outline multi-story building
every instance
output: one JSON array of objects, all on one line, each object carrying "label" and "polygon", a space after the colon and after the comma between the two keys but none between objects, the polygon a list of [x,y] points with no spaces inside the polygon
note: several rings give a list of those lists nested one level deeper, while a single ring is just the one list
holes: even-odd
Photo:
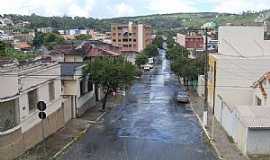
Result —
[{"label": "multi-story building", "polygon": [[176,37],[176,42],[180,45],[188,49],[203,49],[204,47],[204,40],[203,36],[195,33],[191,33],[187,35],[178,33]]},{"label": "multi-story building", "polygon": [[113,24],[111,27],[111,32],[112,44],[118,46],[122,48],[121,50],[124,51],[131,51],[140,52],[148,45],[152,43],[152,27],[148,25],[142,24],[138,24],[130,22],[127,24]]},{"label": "multi-story building", "polygon": [[[44,137],[47,137],[55,132],[62,127],[69,119],[65,115],[65,110],[69,110],[68,106],[63,105],[63,101],[61,93],[61,82],[60,75],[61,71],[59,63],[53,63],[47,60],[37,60],[21,65],[8,61],[0,62],[1,67],[0,70],[0,84],[1,88],[0,97],[0,139],[1,143],[0,147],[1,159],[13,159],[32,147],[42,141]],[[38,116],[39,111],[37,109],[37,105],[38,101],[44,101],[47,106],[46,112],[47,116],[46,120],[41,121]],[[44,133],[41,133],[43,129]]]},{"label": "multi-story building", "polygon": [[270,41],[264,39],[264,27],[230,26],[219,27],[219,48],[218,53],[209,54],[208,91],[208,102],[216,118],[226,131],[233,139],[236,144],[245,155],[262,154],[269,154],[270,150],[269,144],[270,140],[270,125],[269,117],[270,111],[267,96],[270,92],[267,88],[268,84],[268,74],[264,74],[269,71],[270,65],[269,63],[270,59]]}]

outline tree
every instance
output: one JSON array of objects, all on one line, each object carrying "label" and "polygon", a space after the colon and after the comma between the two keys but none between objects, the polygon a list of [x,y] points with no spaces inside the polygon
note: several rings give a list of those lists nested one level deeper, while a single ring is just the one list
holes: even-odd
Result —
[{"label": "tree", "polygon": [[6,54],[6,50],[7,46],[6,43],[5,43],[2,41],[0,41],[0,57],[4,57]]},{"label": "tree", "polygon": [[65,39],[61,36],[55,33],[48,32],[50,33],[46,33],[44,36],[44,42],[47,43],[55,42],[56,43],[62,43],[64,40]]},{"label": "tree", "polygon": [[81,34],[74,37],[78,40],[90,40],[92,38],[91,35],[83,34]]},{"label": "tree", "polygon": [[142,54],[138,54],[136,57],[136,60],[135,61],[136,65],[140,66],[146,64],[148,62],[148,58],[145,54],[141,53]]},{"label": "tree", "polygon": [[203,55],[194,59],[192,59],[188,58],[189,52],[187,49],[174,42],[171,40],[169,40],[171,44],[170,45],[167,52],[166,58],[170,60],[171,60],[171,69],[177,76],[180,83],[180,78],[183,78],[184,80],[184,84],[187,84],[188,81],[196,80],[198,75],[203,73],[204,71],[204,60],[205,56]]},{"label": "tree", "polygon": [[100,58],[96,59],[88,64],[85,69],[84,72],[86,74],[91,74],[95,85],[103,88],[105,92],[105,95],[103,101],[102,110],[105,110],[106,105],[108,96],[110,93],[115,92],[120,88],[124,88],[131,83],[134,78],[136,74],[136,67],[122,58],[114,59],[107,57],[103,57],[105,58]]},{"label": "tree", "polygon": [[143,52],[144,54],[149,57],[155,57],[159,54],[157,45],[153,44],[149,45],[143,50]]},{"label": "tree", "polygon": [[158,36],[154,39],[153,44],[155,45],[159,48],[163,48],[163,38],[160,36]]},{"label": "tree", "polygon": [[44,34],[40,32],[36,32],[35,35],[34,39],[33,40],[33,46],[36,48],[40,48],[44,43]]}]

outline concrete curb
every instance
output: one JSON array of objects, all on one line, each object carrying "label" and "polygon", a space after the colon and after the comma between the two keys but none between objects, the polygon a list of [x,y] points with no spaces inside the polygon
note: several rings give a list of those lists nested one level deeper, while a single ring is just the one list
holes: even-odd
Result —
[{"label": "concrete curb", "polygon": [[199,123],[207,137],[210,143],[214,149],[218,157],[216,157],[220,160],[224,160],[224,159],[221,154],[213,140],[210,136],[206,128],[205,128],[201,119],[194,109],[192,103],[191,101],[190,106],[192,110],[199,122]]},{"label": "concrete curb", "polygon": [[[61,149],[58,152],[54,154],[55,155],[51,157],[53,158],[50,158],[50,160],[54,160],[55,159],[63,153],[73,144],[78,141],[81,137],[85,135],[87,131],[91,126],[90,124],[89,126],[80,132],[79,131],[78,135],[74,138]],[[108,112],[105,112],[103,113],[98,117],[97,118],[95,121],[89,121],[89,123],[93,123],[95,124]]]}]

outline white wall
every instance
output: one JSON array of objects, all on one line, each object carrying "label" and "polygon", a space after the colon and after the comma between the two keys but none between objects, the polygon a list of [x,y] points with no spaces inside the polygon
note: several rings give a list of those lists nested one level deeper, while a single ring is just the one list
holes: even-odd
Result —
[{"label": "white wall", "polygon": [[227,102],[232,104],[239,105],[251,105],[253,102],[253,92],[251,87],[253,83],[265,73],[269,71],[270,65],[269,60],[270,62],[270,57],[258,58],[235,58],[223,56],[217,56],[216,73],[216,95],[220,95],[225,98]]},{"label": "white wall", "polygon": [[204,95],[205,87],[204,88],[205,84],[204,75],[199,75],[198,78],[198,83],[197,92],[199,96],[203,96]]},{"label": "white wall", "polygon": [[184,47],[186,46],[186,39],[185,41],[186,37],[186,36],[182,34],[178,33],[177,32],[176,41],[179,45],[180,45]]},{"label": "white wall", "polygon": [[219,49],[218,49],[220,54],[237,56],[242,55],[246,57],[250,57],[266,55],[270,55],[270,41],[268,41],[264,40],[264,28],[263,26],[257,27],[259,26],[221,26],[223,27],[219,27]]},{"label": "white wall", "polygon": [[142,51],[144,48],[144,28],[143,24],[139,24],[138,27],[138,36],[137,40],[138,44],[138,52]]},{"label": "white wall", "polygon": [[270,131],[269,129],[265,130],[250,130],[250,128],[248,132],[247,145],[247,153],[250,154],[269,154],[270,152]]},{"label": "white wall", "polygon": [[247,148],[247,129],[241,122],[238,117],[236,112],[234,108],[231,104],[226,103],[226,100],[218,98],[216,101],[217,102],[215,108],[215,116],[217,120],[225,130],[228,135],[233,138],[233,140],[236,144],[239,149],[240,149],[242,153],[246,154]]},{"label": "white wall", "polygon": [[27,73],[29,74],[24,74],[24,75],[20,77],[21,81],[21,90],[24,91],[31,88],[32,87],[36,87],[36,86],[41,84],[51,79],[60,78],[61,73],[60,69],[60,65],[56,64],[57,65],[47,66],[49,67],[44,66],[42,67],[38,67],[32,72]]},{"label": "white wall", "polygon": [[[16,95],[18,92],[18,77],[16,76],[5,76],[0,74],[0,87],[1,89],[0,94],[0,98],[10,97]],[[9,72],[8,74],[10,74]]]}]

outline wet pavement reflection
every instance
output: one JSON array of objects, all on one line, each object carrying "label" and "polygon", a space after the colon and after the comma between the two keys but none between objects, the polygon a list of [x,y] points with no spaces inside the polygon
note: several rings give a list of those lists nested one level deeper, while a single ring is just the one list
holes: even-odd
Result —
[{"label": "wet pavement reflection", "polygon": [[189,107],[182,104],[177,104],[174,97],[177,91],[181,89],[178,84],[174,76],[171,72],[169,63],[165,58],[165,51],[161,49],[162,62],[151,71],[145,73],[140,80],[136,81],[120,106],[116,108],[104,117],[104,122],[91,128],[87,131],[87,135],[74,145],[64,154],[63,159],[68,160],[72,160],[76,159],[81,160],[216,160],[215,155],[209,145],[204,142],[204,138],[202,130],[198,124],[195,116]]}]

